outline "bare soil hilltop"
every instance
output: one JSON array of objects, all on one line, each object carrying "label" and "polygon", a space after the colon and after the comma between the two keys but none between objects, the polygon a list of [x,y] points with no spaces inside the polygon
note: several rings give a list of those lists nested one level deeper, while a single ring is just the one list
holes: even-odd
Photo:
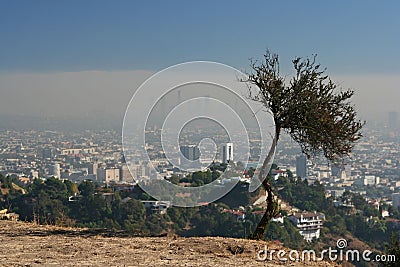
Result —
[{"label": "bare soil hilltop", "polygon": [[288,250],[272,242],[268,242],[218,237],[197,237],[193,238],[171,237],[127,237],[123,233],[100,230],[65,228],[53,226],[44,226],[21,222],[0,221],[0,266],[274,266],[278,265],[301,266],[337,266],[336,264],[327,262],[281,262],[276,259],[272,261],[257,261],[257,252],[267,246],[268,248],[277,250],[282,249]]}]

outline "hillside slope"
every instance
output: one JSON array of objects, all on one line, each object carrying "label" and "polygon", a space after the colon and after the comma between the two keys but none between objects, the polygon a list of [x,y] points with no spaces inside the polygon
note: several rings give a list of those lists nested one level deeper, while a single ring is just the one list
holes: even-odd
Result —
[{"label": "hillside slope", "polygon": [[[271,242],[267,242],[217,237],[200,237],[192,238],[170,237],[126,237],[119,233],[113,233],[105,231],[98,231],[86,229],[64,228],[52,226],[41,226],[22,222],[0,221],[0,266],[41,266],[45,265],[62,266],[274,266],[286,263],[280,262],[276,259],[272,261],[257,261],[257,251],[262,250],[266,244],[271,249],[285,249]],[[324,262],[291,262],[290,266],[336,266],[335,264]]]}]

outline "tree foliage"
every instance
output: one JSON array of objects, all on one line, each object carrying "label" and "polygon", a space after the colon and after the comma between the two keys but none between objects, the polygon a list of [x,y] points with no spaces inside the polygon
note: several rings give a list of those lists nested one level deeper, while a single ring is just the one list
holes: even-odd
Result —
[{"label": "tree foliage", "polygon": [[391,243],[386,246],[386,251],[387,255],[390,255],[395,257],[395,260],[393,261],[384,262],[382,266],[388,267],[392,267],[399,266],[398,263],[398,262],[400,258],[400,241],[395,239],[397,238],[396,237],[393,232],[391,239]]},{"label": "tree foliage", "polygon": [[254,62],[251,65],[253,72],[248,75],[249,95],[252,100],[260,102],[272,113],[278,136],[283,129],[292,139],[298,143],[305,154],[310,157],[321,153],[329,160],[333,161],[349,155],[356,141],[362,136],[360,131],[365,123],[356,118],[357,114],[353,106],[349,101],[354,94],[353,90],[338,90],[337,86],[329,77],[316,61],[316,55],[311,59],[296,58],[292,61],[296,73],[287,85],[284,77],[279,73],[279,59],[277,54],[271,54],[268,50],[264,56],[264,63]]},{"label": "tree foliage", "polygon": [[356,111],[349,101],[354,94],[353,90],[338,90],[337,86],[329,77],[316,61],[316,57],[304,59],[297,57],[292,62],[296,74],[287,83],[285,77],[280,74],[278,54],[273,54],[266,50],[263,62],[251,61],[252,71],[244,81],[249,85],[249,98],[260,103],[272,114],[275,125],[275,134],[270,151],[265,159],[258,177],[268,194],[267,201],[267,210],[256,229],[254,235],[254,239],[261,239],[271,219],[277,212],[277,206],[272,194],[271,184],[267,176],[268,172],[267,167],[275,151],[281,133],[285,132],[296,142],[300,145],[302,152],[309,157],[322,154],[330,161],[335,162],[350,155],[355,142],[361,138],[361,132],[364,122],[358,120]]}]

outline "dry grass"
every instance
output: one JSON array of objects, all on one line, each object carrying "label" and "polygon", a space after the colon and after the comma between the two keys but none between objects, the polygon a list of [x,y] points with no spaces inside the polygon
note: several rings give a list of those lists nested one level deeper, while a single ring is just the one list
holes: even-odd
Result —
[{"label": "dry grass", "polygon": [[276,261],[257,261],[256,253],[266,245],[271,249],[285,249],[275,243],[249,240],[217,237],[199,237],[193,238],[171,237],[126,237],[119,233],[94,231],[87,229],[65,228],[50,226],[41,226],[28,223],[18,222],[0,221],[0,266],[150,266],[274,266],[278,265],[301,266],[337,266],[327,262],[306,262],[302,263],[296,262],[287,263]]}]

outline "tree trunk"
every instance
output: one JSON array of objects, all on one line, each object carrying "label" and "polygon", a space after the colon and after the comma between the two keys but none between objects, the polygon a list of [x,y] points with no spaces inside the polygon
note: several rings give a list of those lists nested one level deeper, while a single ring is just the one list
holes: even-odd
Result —
[{"label": "tree trunk", "polygon": [[259,180],[262,181],[262,184],[267,194],[267,198],[266,200],[267,204],[266,211],[257,226],[253,234],[252,239],[259,240],[263,239],[266,230],[272,218],[276,216],[279,211],[277,203],[275,202],[272,187],[269,180],[266,176],[268,175],[269,170],[266,169],[273,156],[275,152],[279,138],[280,132],[280,127],[276,126],[276,130],[272,145],[270,150],[268,154],[263,163],[263,165],[258,177]]}]

